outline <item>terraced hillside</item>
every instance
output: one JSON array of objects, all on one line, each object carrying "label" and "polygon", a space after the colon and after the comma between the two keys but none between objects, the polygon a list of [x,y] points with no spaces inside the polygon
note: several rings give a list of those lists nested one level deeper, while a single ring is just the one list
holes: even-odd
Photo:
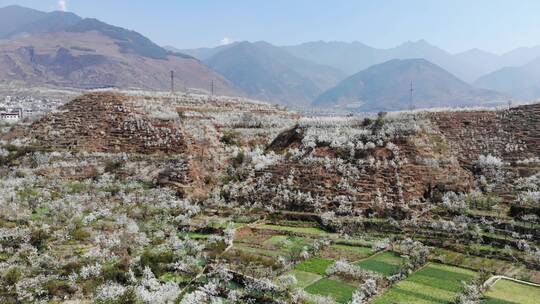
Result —
[{"label": "terraced hillside", "polygon": [[530,296],[512,294],[504,280],[487,286],[493,276],[505,275],[536,292],[535,283],[540,283],[540,180],[536,125],[538,104],[499,111],[382,113],[375,117],[304,117],[264,103],[238,98],[141,92],[95,92],[80,97],[41,118],[2,127],[0,151],[0,303],[54,302],[140,303],[349,303],[489,303],[530,301]]}]

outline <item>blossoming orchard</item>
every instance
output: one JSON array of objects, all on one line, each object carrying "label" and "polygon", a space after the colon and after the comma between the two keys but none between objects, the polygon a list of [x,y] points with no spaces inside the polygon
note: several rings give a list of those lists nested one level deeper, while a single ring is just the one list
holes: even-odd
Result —
[{"label": "blossoming orchard", "polygon": [[510,295],[502,299],[496,288],[514,282],[540,298],[540,192],[540,104],[500,109],[448,109],[341,116],[303,116],[280,107],[248,99],[192,94],[177,94],[125,91],[118,92],[94,92],[78,97],[48,112],[0,127],[0,303],[438,303],[513,303]]}]

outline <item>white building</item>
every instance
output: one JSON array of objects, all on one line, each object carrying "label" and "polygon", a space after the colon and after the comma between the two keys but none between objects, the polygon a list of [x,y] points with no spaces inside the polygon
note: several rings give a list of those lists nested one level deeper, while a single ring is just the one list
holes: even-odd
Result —
[{"label": "white building", "polygon": [[21,120],[23,117],[23,111],[20,107],[15,109],[10,109],[8,110],[4,109],[0,109],[0,119],[4,121],[14,122],[17,121]]}]

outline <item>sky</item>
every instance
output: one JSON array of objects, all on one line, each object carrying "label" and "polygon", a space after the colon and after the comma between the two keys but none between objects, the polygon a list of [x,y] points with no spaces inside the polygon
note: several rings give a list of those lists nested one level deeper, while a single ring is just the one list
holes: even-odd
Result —
[{"label": "sky", "polygon": [[518,47],[540,45],[540,1],[536,0],[212,0],[0,0],[0,7],[16,4],[45,11],[62,10],[73,12],[83,17],[96,18],[111,24],[138,31],[161,45],[170,45],[180,48],[211,47],[236,41],[255,41],[264,40],[276,45],[290,45],[311,41],[359,41],[374,47],[387,48],[396,46],[404,42],[424,39],[433,44],[454,53],[476,48],[500,54]]}]

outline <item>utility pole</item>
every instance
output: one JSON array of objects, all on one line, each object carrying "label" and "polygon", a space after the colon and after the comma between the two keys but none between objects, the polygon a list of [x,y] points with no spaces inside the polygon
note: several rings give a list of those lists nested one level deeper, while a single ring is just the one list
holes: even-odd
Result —
[{"label": "utility pole", "polygon": [[170,74],[171,76],[171,93],[174,93],[174,71],[171,70]]},{"label": "utility pole", "polygon": [[409,107],[411,111],[414,109],[413,98],[414,87],[413,86],[413,81],[411,81],[410,84],[410,107]]}]

